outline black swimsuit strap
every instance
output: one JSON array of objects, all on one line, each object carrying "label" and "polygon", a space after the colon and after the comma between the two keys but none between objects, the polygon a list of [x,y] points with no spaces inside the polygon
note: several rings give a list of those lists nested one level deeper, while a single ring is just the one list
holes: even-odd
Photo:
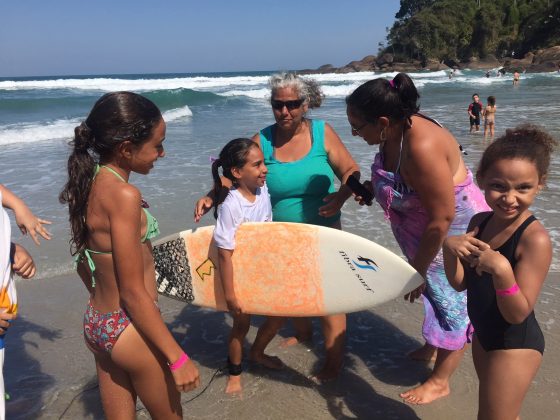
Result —
[{"label": "black swimsuit strap", "polygon": [[519,239],[525,230],[532,222],[536,220],[536,217],[533,215],[531,215],[519,226],[512,236],[514,239],[516,243],[517,243]]},{"label": "black swimsuit strap", "polygon": [[491,212],[490,212],[478,226],[478,230],[479,229],[477,234],[476,237],[478,239],[480,238],[487,224],[493,215],[495,213]]},{"label": "black swimsuit strap", "polygon": [[[504,244],[508,242],[509,240],[514,239],[517,244],[519,239],[525,230],[533,221],[537,220],[534,215],[530,215],[516,230]],[[480,238],[487,224],[491,218],[495,214],[491,211],[485,218],[478,226],[479,230],[475,238]]]},{"label": "black swimsuit strap", "polygon": [[419,112],[414,114],[413,115],[413,116],[417,116],[429,121],[435,124],[440,127],[443,127],[441,123],[440,123],[436,120],[426,115]]}]

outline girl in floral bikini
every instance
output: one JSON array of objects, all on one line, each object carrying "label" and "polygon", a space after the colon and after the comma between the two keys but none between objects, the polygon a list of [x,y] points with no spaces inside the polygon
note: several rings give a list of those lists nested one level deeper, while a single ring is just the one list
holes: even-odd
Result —
[{"label": "girl in floral bikini", "polygon": [[181,419],[180,391],[190,391],[199,384],[198,370],[169,332],[158,309],[153,256],[149,239],[158,233],[157,222],[146,209],[139,190],[127,182],[131,172],[148,174],[157,159],[164,156],[165,123],[158,108],[148,99],[130,92],[117,92],[104,95],[95,104],[86,120],[75,129],[72,152],[68,160],[68,181],[60,195],[60,201],[69,205],[73,252],[77,257],[78,273],[91,294],[84,319],[84,333],[87,346],[94,353],[102,402],[106,418],[135,418],[136,396],[140,398],[153,418]]}]

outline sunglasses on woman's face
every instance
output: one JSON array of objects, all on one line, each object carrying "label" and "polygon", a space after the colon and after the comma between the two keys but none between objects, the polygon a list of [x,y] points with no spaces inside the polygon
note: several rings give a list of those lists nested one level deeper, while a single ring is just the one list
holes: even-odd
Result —
[{"label": "sunglasses on woman's face", "polygon": [[277,110],[281,110],[285,107],[290,111],[300,108],[304,101],[302,99],[286,101],[274,100],[275,99],[271,100],[271,105],[273,109]]}]

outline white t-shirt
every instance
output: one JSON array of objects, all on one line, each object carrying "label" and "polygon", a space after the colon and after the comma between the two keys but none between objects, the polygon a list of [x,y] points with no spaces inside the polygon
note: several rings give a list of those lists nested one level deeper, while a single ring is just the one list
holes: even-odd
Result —
[{"label": "white t-shirt", "polygon": [[0,191],[0,304],[2,308],[7,308],[10,313],[15,313],[17,306],[17,297],[10,258],[11,238],[11,227],[9,218],[7,213],[1,205],[2,201],[2,194]]},{"label": "white t-shirt", "polygon": [[272,209],[268,190],[266,184],[257,190],[256,198],[254,202],[249,201],[236,189],[231,189],[223,203],[220,206],[218,210],[218,216],[214,233],[214,239],[216,244],[219,248],[233,250],[235,247],[235,234],[240,224],[244,222],[268,222],[272,221]]}]

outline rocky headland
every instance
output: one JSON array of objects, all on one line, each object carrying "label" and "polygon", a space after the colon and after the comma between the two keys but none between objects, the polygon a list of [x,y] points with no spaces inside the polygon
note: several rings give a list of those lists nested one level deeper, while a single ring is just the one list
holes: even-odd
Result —
[{"label": "rocky headland", "polygon": [[424,70],[433,71],[455,69],[477,69],[475,70],[502,68],[506,73],[521,72],[527,72],[531,73],[556,71],[560,69],[560,45],[527,53],[523,58],[508,57],[501,60],[490,54],[483,59],[473,57],[468,61],[464,62],[428,60],[424,63],[418,60],[404,63],[395,61],[393,54],[385,53],[379,56],[369,55],[360,60],[353,61],[341,67],[336,67],[329,64],[322,65],[316,69],[310,69],[298,70],[299,74],[349,73],[362,71],[391,72],[412,72]]}]

